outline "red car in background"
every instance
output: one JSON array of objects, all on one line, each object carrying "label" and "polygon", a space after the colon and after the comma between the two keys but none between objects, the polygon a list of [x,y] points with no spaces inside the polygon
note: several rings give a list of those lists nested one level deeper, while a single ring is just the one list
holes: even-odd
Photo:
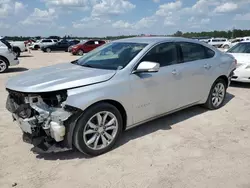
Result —
[{"label": "red car in background", "polygon": [[104,40],[89,40],[84,43],[81,43],[72,47],[72,49],[71,53],[74,55],[84,55],[82,54],[87,53],[100,46],[106,43]]}]

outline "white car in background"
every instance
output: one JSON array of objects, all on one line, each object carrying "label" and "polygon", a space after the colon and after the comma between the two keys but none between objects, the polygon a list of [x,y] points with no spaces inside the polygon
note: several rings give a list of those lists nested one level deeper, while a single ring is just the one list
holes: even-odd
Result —
[{"label": "white car in background", "polygon": [[55,44],[55,43],[59,41],[56,39],[42,39],[32,44],[32,46],[30,46],[30,48],[35,50],[39,49],[44,46]]},{"label": "white car in background", "polygon": [[212,46],[220,48],[224,43],[228,41],[228,39],[224,38],[212,38],[210,39],[209,39],[207,43]]},{"label": "white car in background", "polygon": [[231,80],[234,81],[242,82],[246,82],[250,83],[250,41],[244,41],[237,44],[228,50],[227,53],[228,53],[234,56],[234,57],[237,61],[237,67]]},{"label": "white car in background", "polygon": [[221,48],[228,49],[232,47],[245,39],[241,38],[234,38],[236,39],[229,40],[224,43],[221,47]]},{"label": "white car in background", "polygon": [[24,42],[25,41],[10,41],[8,42],[12,45],[13,49],[13,52],[15,52],[16,56],[19,57],[22,51],[23,52],[27,51],[27,48]]},{"label": "white car in background", "polygon": [[19,62],[18,58],[17,58],[15,53],[12,51],[12,47],[11,46],[8,42],[3,39],[0,38],[0,73],[2,73],[6,71],[9,67],[10,66],[18,65],[19,63]]}]

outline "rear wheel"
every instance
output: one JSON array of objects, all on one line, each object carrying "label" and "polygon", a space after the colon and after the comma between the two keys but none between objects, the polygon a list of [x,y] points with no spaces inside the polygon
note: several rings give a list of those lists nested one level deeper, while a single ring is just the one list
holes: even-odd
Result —
[{"label": "rear wheel", "polygon": [[50,48],[46,48],[46,52],[49,53],[51,52],[51,49]]},{"label": "rear wheel", "polygon": [[84,51],[83,50],[79,50],[77,54],[81,56],[85,55],[84,54]]},{"label": "rear wheel", "polygon": [[0,73],[1,73],[5,72],[8,68],[8,63],[5,59],[0,57]]},{"label": "rear wheel", "polygon": [[225,99],[227,86],[224,80],[219,78],[219,79],[216,80],[212,87],[210,91],[209,96],[205,104],[205,107],[212,110],[218,109],[222,106]]},{"label": "rear wheel", "polygon": [[76,125],[74,132],[74,139],[73,137],[75,147],[81,152],[91,156],[96,156],[107,152],[112,149],[112,148],[117,141],[122,131],[123,124],[121,115],[116,107],[108,103],[100,103],[89,108],[80,118]]},{"label": "rear wheel", "polygon": [[19,47],[13,47],[13,52],[14,52],[16,57],[19,57],[21,53],[21,49],[20,51]]},{"label": "rear wheel", "polygon": [[229,45],[226,45],[222,48],[226,49],[229,49]]},{"label": "rear wheel", "polygon": [[36,50],[40,49],[40,46],[36,45],[34,47],[35,51]]}]

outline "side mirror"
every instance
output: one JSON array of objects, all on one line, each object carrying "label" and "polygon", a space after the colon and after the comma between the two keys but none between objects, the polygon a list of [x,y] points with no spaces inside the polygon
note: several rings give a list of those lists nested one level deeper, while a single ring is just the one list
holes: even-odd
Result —
[{"label": "side mirror", "polygon": [[160,64],[155,62],[144,61],[140,63],[136,70],[133,71],[133,73],[149,72],[158,72],[160,67]]}]

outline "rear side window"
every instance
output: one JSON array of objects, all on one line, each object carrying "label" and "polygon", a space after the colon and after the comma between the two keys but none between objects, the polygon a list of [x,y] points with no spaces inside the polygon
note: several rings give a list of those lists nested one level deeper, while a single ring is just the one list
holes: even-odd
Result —
[{"label": "rear side window", "polygon": [[98,40],[99,44],[104,44],[106,42],[104,41],[99,41]]},{"label": "rear side window", "polygon": [[206,47],[204,47],[206,55],[206,58],[210,58],[214,57],[215,53],[214,51]]},{"label": "rear side window", "polygon": [[182,51],[183,59],[184,62],[194,61],[196,60],[205,59],[207,58],[205,49],[202,45],[193,43],[183,42],[185,43],[179,43],[180,46]]}]

